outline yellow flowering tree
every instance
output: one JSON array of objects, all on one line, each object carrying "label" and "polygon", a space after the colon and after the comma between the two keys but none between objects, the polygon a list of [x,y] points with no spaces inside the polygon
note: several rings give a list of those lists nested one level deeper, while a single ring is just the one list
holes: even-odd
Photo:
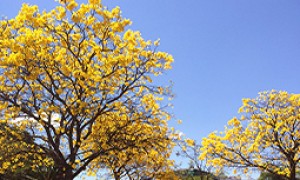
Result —
[{"label": "yellow flowering tree", "polygon": [[[138,32],[126,28],[131,22],[121,16],[119,7],[109,10],[101,4],[100,0],[90,0],[85,4],[79,5],[75,0],[64,0],[57,7],[49,12],[40,12],[37,6],[23,5],[18,15],[14,19],[0,21],[0,105],[1,121],[22,131],[27,131],[34,140],[32,146],[20,139],[23,147],[34,147],[14,158],[26,158],[30,156],[33,163],[52,167],[55,174],[54,179],[72,179],[87,169],[89,175],[95,174],[100,168],[105,167],[113,170],[123,167],[125,161],[127,166],[143,163],[144,167],[150,171],[165,172],[172,161],[167,161],[173,145],[169,137],[170,131],[166,124],[170,117],[163,105],[163,97],[170,96],[170,88],[156,85],[152,82],[153,77],[160,75],[166,70],[171,68],[172,56],[164,52],[156,51],[158,42],[145,41]],[[5,161],[0,168],[0,172],[12,171],[17,170],[18,166],[10,166]],[[155,166],[157,161],[164,162],[162,169]],[[6,139],[1,137],[1,144],[5,143]],[[128,159],[128,153],[134,159]],[[20,147],[15,143],[15,148]]]},{"label": "yellow flowering tree", "polygon": [[209,164],[217,168],[226,167],[233,167],[235,172],[243,169],[243,173],[247,173],[248,170],[257,168],[290,180],[296,180],[296,174],[300,169],[299,163],[300,155],[300,95],[296,94],[289,94],[284,91],[273,91],[260,93],[256,99],[243,99],[243,105],[239,111],[241,115],[240,118],[234,118],[228,122],[228,126],[226,127],[224,132],[219,133],[213,132],[205,138],[203,138],[200,159],[207,158]]}]

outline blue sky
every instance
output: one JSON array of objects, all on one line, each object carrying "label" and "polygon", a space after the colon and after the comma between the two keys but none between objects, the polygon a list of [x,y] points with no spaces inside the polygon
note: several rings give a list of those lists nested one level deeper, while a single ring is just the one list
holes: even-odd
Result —
[{"label": "blue sky", "polygon": [[[258,92],[272,89],[285,90],[291,93],[300,93],[300,0],[225,0],[189,0],[185,1],[173,0],[103,0],[103,4],[110,8],[120,6],[124,17],[131,19],[133,23],[131,29],[140,31],[145,39],[161,39],[160,50],[168,52],[174,56],[175,60],[172,68],[163,79],[173,81],[176,97],[173,102],[174,106],[173,112],[177,119],[183,119],[181,126],[171,121],[170,124],[181,130],[188,137],[198,140],[215,130],[222,130],[229,119],[236,115],[243,97],[256,97]],[[0,14],[11,17],[16,15],[23,2],[39,5],[41,9],[49,9],[58,4],[51,0],[26,0],[22,1],[0,0]]]},{"label": "blue sky", "polygon": [[174,113],[176,117],[183,120],[183,124],[177,127],[189,137],[199,140],[210,132],[216,130],[222,130],[227,121],[237,114],[237,110],[241,104],[241,99],[245,97],[255,97],[259,91],[274,89],[283,90],[294,93],[299,93],[300,82],[299,78],[300,56],[300,1],[260,0],[243,1],[237,0],[215,1],[187,0],[189,1],[159,0],[134,0],[120,1],[107,1],[109,6],[117,5],[121,7],[124,16],[130,18],[133,22],[132,28],[141,31],[145,38],[154,39],[161,38],[161,49],[174,55],[175,61],[173,70],[169,72],[165,78],[174,81],[174,92],[177,96],[174,100]]},{"label": "blue sky", "polygon": [[[176,118],[184,120],[180,126],[170,122],[181,130],[189,137],[196,139],[200,139],[211,131],[222,130],[228,119],[236,115],[243,97],[255,97],[259,91],[274,89],[283,90],[294,93],[300,93],[300,1],[294,0],[263,0],[244,0],[228,0],[224,1],[208,0],[190,0],[186,1],[172,0],[104,0],[103,4],[110,9],[116,6],[120,6],[124,17],[131,19],[133,23],[130,28],[141,31],[144,38],[154,40],[161,38],[160,50],[168,52],[174,56],[175,60],[172,68],[163,79],[173,81],[176,97],[173,102],[174,106],[173,112]],[[51,0],[26,0],[22,1],[0,0],[0,14],[11,18],[16,15],[23,2],[39,5],[40,9],[51,9],[58,3]],[[82,0],[80,2],[87,2]]]}]

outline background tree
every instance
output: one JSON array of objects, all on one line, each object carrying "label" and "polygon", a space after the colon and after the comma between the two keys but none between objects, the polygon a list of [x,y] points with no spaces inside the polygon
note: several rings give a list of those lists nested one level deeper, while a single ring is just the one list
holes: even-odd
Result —
[{"label": "background tree", "polygon": [[[278,174],[274,174],[269,172],[263,172],[265,171],[261,172],[259,177],[258,180],[284,180],[287,178],[277,175]],[[296,179],[299,180],[299,173],[296,174]]]},{"label": "background tree", "polygon": [[191,139],[185,138],[187,139],[178,138],[174,139],[174,140],[179,149],[177,150],[176,155],[184,159],[189,161],[189,164],[187,169],[181,169],[183,168],[179,165],[177,172],[180,176],[181,178],[186,179],[197,179],[204,180],[213,179],[217,178],[212,174],[212,167],[208,167],[206,163],[206,160],[199,160],[200,150],[201,145],[199,144],[195,141]]},{"label": "background tree", "polygon": [[259,176],[258,180],[284,180],[286,179],[281,176],[278,176],[278,175],[267,172],[261,172],[260,176]]},{"label": "background tree", "polygon": [[[121,162],[127,162],[127,153],[138,154],[149,164],[160,154],[160,162],[169,158],[172,148],[172,141],[168,138],[169,132],[166,121],[170,119],[170,115],[164,108],[162,101],[164,96],[170,96],[168,87],[158,86],[152,83],[152,78],[171,68],[172,56],[164,52],[156,51],[157,42],[146,41],[141,37],[139,32],[125,29],[131,22],[127,19],[122,18],[119,7],[114,8],[110,11],[97,0],[91,0],[86,4],[79,5],[73,0],[66,0],[49,12],[40,13],[37,6],[23,5],[19,13],[14,19],[0,21],[0,112],[4,121],[11,125],[20,117],[24,117],[16,126],[21,130],[27,131],[33,139],[33,146],[37,148],[31,148],[16,158],[26,158],[33,156],[33,163],[43,163],[54,168],[55,179],[72,179],[87,169],[91,176],[104,165],[112,169],[111,160],[114,156]],[[15,171],[17,167],[8,166],[9,161],[2,163],[1,172],[8,170]],[[47,154],[48,158],[41,158],[40,154]],[[31,147],[27,142],[20,140],[26,146]],[[5,143],[5,139],[1,137],[1,144]],[[137,157],[136,162],[143,161]]]},{"label": "background tree", "polygon": [[[22,179],[26,180],[43,179],[47,180],[52,178],[54,173],[51,167],[47,167],[48,164],[45,164],[43,160],[47,158],[47,155],[42,153],[33,155],[33,154],[26,156],[26,158],[22,158],[23,154],[32,152],[33,150],[38,152],[38,147],[34,145],[34,140],[27,131],[22,131],[18,128],[13,127],[2,121],[0,124],[0,134],[2,145],[0,148],[0,167],[8,167],[1,169],[0,179],[5,180],[15,180]],[[39,159],[39,162],[36,160]],[[10,169],[14,169],[13,171]]]},{"label": "background tree", "polygon": [[213,131],[207,138],[203,138],[200,159],[204,158],[208,158],[208,163],[216,167],[232,167],[236,169],[243,169],[246,174],[249,168],[257,168],[282,177],[287,179],[296,180],[296,172],[299,172],[299,168],[300,152],[299,148],[300,142],[300,136],[299,132],[300,128],[300,96],[296,94],[289,94],[284,91],[273,91],[260,93],[256,99],[243,99],[243,106],[240,108],[241,118],[234,118],[228,122],[229,126],[225,128],[225,132],[218,134]]},{"label": "background tree", "polygon": [[197,144],[194,140],[190,139],[179,139],[175,141],[177,142],[176,143],[179,148],[179,149],[176,153],[177,156],[180,156],[189,160],[189,167],[193,169],[195,168],[200,170],[201,171],[208,171],[209,169],[210,168],[206,167],[205,168],[204,161],[199,161],[198,156],[199,158],[200,153],[200,149],[201,145]]}]

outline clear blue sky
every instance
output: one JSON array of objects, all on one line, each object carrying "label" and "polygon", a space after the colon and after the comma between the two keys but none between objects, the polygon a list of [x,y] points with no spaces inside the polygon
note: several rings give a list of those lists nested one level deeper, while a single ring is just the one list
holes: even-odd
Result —
[{"label": "clear blue sky", "polygon": [[[173,102],[174,106],[173,110],[176,118],[184,120],[180,126],[170,122],[182,131],[189,137],[199,140],[210,132],[216,130],[223,130],[224,126],[229,119],[236,115],[243,97],[255,97],[259,91],[274,89],[287,91],[291,93],[300,93],[300,0],[220,0],[189,0],[185,1],[173,0],[103,0],[103,4],[111,8],[117,5],[120,6],[124,16],[133,21],[132,29],[141,31],[144,38],[154,40],[160,37],[161,41],[160,50],[166,51],[173,55],[175,59],[173,69],[162,78],[171,80],[175,83],[174,90],[176,97]],[[22,1],[16,0],[0,0],[0,14],[10,17],[16,16],[22,2],[39,5],[41,9],[50,9],[58,3],[51,0],[26,0]],[[87,2],[83,0],[78,2]]]}]

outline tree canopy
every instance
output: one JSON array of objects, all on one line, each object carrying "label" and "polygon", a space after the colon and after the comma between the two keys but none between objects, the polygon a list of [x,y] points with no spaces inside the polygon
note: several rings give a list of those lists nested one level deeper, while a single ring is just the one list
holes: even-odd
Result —
[{"label": "tree canopy", "polygon": [[287,179],[296,180],[296,174],[300,169],[299,163],[300,157],[300,106],[300,95],[296,94],[289,94],[284,91],[276,91],[261,92],[258,97],[254,99],[243,99],[243,105],[239,111],[241,115],[240,118],[234,118],[229,121],[225,131],[220,133],[214,132],[207,137],[203,138],[200,159],[207,158],[208,163],[217,168],[224,167],[231,167],[237,170],[243,169],[244,174],[248,172],[248,169],[257,168],[282,177]]},{"label": "tree canopy", "polygon": [[[171,163],[168,159],[173,145],[168,137],[171,133],[167,125],[170,115],[165,108],[163,98],[170,95],[169,87],[155,85],[152,80],[155,76],[159,76],[166,70],[171,68],[172,56],[165,52],[157,51],[158,41],[153,42],[144,40],[139,32],[128,29],[131,20],[123,18],[119,7],[109,10],[101,4],[100,0],[90,0],[85,4],[79,4],[73,0],[65,0],[53,10],[40,12],[36,5],[24,4],[16,18],[0,21],[0,107],[1,121],[7,123],[11,127],[28,132],[33,141],[30,145],[20,137],[19,142],[28,149],[14,157],[14,160],[31,157],[33,163],[53,167],[56,173],[54,179],[72,179],[87,169],[89,174],[93,174],[103,167],[113,170],[120,168],[125,172],[125,167],[138,164],[145,167],[146,174],[161,174],[168,171],[168,167]],[[15,166],[9,166],[9,159],[0,166],[0,172],[13,171],[23,166],[21,163]],[[5,143],[6,139],[1,136],[0,143]],[[15,143],[12,149],[20,147],[19,143]],[[119,178],[120,171],[115,178]]]}]

